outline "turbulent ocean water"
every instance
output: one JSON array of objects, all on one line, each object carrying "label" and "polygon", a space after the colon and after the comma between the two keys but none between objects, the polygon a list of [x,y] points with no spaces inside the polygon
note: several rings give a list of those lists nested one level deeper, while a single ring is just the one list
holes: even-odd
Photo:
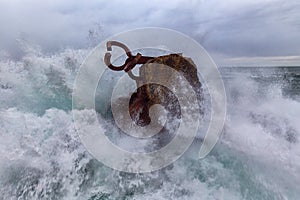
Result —
[{"label": "turbulent ocean water", "polygon": [[300,199],[300,125],[299,120],[300,114],[300,67],[220,67],[220,71],[223,78],[227,95],[227,115],[224,129],[221,139],[210,154],[203,160],[196,159],[200,142],[196,140],[185,155],[170,166],[155,172],[142,174],[132,174],[116,171],[103,165],[92,157],[81,143],[72,122],[72,91],[73,83],[80,65],[90,50],[66,50],[58,54],[50,56],[34,53],[29,53],[19,61],[1,60],[0,65],[0,199],[86,199],[90,200],[119,199],[202,199],[215,200],[226,199],[230,200],[239,199],[255,200],[290,199]]}]

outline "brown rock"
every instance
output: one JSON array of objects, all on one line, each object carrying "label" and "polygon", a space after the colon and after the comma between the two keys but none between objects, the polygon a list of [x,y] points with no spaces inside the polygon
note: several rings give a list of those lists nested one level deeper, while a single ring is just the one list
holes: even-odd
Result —
[{"label": "brown rock", "polygon": [[[168,112],[168,119],[172,120],[181,116],[180,107],[179,103],[176,97],[171,90],[164,86],[157,84],[144,84],[156,80],[160,80],[165,83],[176,85],[177,83],[172,83],[173,77],[179,74],[174,73],[174,69],[184,76],[184,77],[189,83],[192,87],[196,94],[200,108],[202,99],[201,84],[198,78],[197,73],[197,68],[191,59],[186,58],[179,54],[169,54],[171,55],[160,56],[153,59],[139,68],[139,78],[136,80],[138,88],[136,92],[132,95],[129,104],[129,110],[131,118],[135,121],[135,123],[141,126],[144,126],[150,123],[151,120],[149,116],[149,109],[152,105],[157,104],[161,104]],[[161,68],[159,64],[167,66],[171,68]],[[147,70],[145,69],[148,64]],[[203,112],[200,109],[199,112]]]}]

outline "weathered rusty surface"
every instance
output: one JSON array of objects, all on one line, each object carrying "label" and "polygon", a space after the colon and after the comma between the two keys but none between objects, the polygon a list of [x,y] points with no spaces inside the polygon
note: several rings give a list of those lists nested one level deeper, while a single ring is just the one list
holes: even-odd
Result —
[{"label": "weathered rusty surface", "polygon": [[[163,82],[167,82],[175,79],[171,77],[176,75],[172,69],[176,70],[181,74],[182,74],[192,87],[196,94],[198,100],[199,106],[202,99],[201,84],[198,78],[197,73],[197,68],[190,58],[186,58],[179,54],[172,54],[168,55],[157,57],[149,61],[143,65],[139,69],[139,78],[137,81],[137,85],[138,87],[137,92],[132,95],[130,100],[129,107],[130,116],[134,120],[137,125],[144,126],[149,124],[151,120],[149,116],[149,109],[152,105],[156,104],[160,104],[165,107],[168,112],[168,119],[180,118],[181,115],[180,110],[180,106],[176,96],[172,93],[170,89],[161,85],[155,84],[143,84],[151,81],[152,80],[163,80]],[[163,72],[159,67],[155,67],[155,64],[160,64],[170,66],[169,70],[164,68]],[[147,65],[152,64],[150,69],[145,70]]]},{"label": "weathered rusty surface", "polygon": [[155,57],[151,57],[143,56],[139,53],[137,53],[134,57],[131,52],[129,48],[124,44],[120,42],[116,41],[109,41],[106,43],[107,49],[108,51],[112,51],[112,46],[116,46],[122,48],[126,53],[126,54],[128,57],[123,65],[119,66],[115,66],[111,63],[110,58],[111,60],[111,53],[107,52],[104,57],[104,61],[107,66],[111,69],[115,71],[120,71],[125,70],[123,71],[128,72],[132,69],[138,64],[144,64],[150,60],[151,60]]}]

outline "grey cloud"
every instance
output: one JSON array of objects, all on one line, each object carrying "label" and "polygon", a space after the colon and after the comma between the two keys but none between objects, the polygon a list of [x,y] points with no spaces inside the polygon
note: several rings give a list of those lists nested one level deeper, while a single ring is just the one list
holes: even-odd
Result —
[{"label": "grey cloud", "polygon": [[300,11],[300,6],[291,4],[285,5],[279,3],[281,2],[272,2],[262,6],[258,5],[250,8],[245,8],[242,13],[233,14],[218,23],[214,27],[215,30],[206,44],[208,48],[230,56],[270,56],[291,55],[295,55],[299,54],[300,46],[300,29],[296,27],[292,24],[297,22],[300,17],[300,12],[292,12],[296,10]]},{"label": "grey cloud", "polygon": [[[226,1],[212,0],[192,1],[188,3],[183,0],[168,2],[156,0],[150,1],[123,1],[119,0],[103,1],[93,0],[89,1],[55,0],[50,1],[26,0],[9,1],[0,1],[0,26],[6,28],[0,30],[0,46],[14,46],[12,41],[22,35],[28,40],[41,46],[44,51],[56,51],[64,47],[81,48],[87,47],[87,39],[90,29],[98,32],[96,37],[103,38],[116,33],[134,28],[149,26],[157,26],[171,28],[189,35],[200,42],[212,55],[221,55],[225,57],[264,56],[270,56],[299,55],[300,51],[300,4],[296,1],[272,0],[266,1],[254,0],[240,1],[230,0]],[[100,24],[101,30],[96,30]]]}]

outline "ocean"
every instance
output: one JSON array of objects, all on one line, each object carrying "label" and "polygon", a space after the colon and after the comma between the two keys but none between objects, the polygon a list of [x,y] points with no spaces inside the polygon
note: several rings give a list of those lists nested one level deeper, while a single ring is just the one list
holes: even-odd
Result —
[{"label": "ocean", "polygon": [[72,118],[72,87],[79,67],[90,50],[68,50],[50,56],[29,54],[19,61],[11,61],[6,59],[0,60],[0,199],[85,199],[89,200],[122,199],[178,199],[182,200],[186,199],[229,200],[240,199],[251,200],[300,199],[300,122],[300,67],[261,67],[219,67],[224,82],[227,98],[227,114],[224,128],[221,138],[213,150],[205,159],[199,160],[197,156],[201,139],[196,139],[187,152],[178,160],[168,167],[150,173],[134,174],[116,171],[104,165],[93,158],[82,144],[75,130]]}]

